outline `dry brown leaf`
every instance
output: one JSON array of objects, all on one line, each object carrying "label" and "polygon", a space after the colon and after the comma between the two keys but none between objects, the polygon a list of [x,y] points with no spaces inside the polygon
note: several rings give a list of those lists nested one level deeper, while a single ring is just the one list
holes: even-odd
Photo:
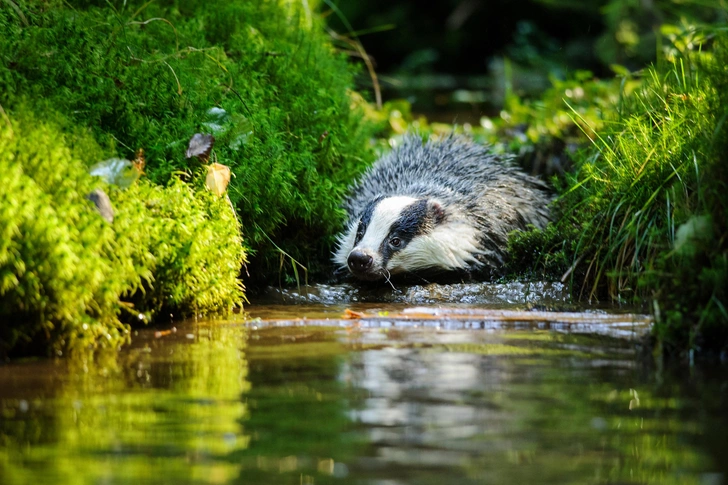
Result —
[{"label": "dry brown leaf", "polygon": [[135,155],[135,159],[131,162],[133,167],[139,174],[139,175],[143,175],[146,162],[143,148],[139,148]]},{"label": "dry brown leaf", "polygon": [[229,183],[231,175],[230,168],[225,165],[217,163],[213,163],[208,166],[208,173],[206,179],[206,185],[208,189],[218,196],[222,196],[225,192]]},{"label": "dry brown leaf", "polygon": [[343,317],[345,319],[358,319],[363,318],[367,315],[366,314],[362,312],[357,312],[349,309],[345,309]]}]

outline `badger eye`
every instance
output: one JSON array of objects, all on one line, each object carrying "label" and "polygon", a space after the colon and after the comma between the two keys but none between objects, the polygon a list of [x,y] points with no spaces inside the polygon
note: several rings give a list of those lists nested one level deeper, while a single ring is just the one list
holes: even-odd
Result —
[{"label": "badger eye", "polygon": [[401,239],[397,237],[394,237],[389,240],[389,244],[393,247],[395,248],[399,248],[402,244],[402,243]]}]

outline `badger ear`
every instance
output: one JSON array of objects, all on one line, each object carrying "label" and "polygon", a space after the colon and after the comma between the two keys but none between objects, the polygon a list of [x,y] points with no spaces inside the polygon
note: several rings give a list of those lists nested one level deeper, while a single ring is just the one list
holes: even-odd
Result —
[{"label": "badger ear", "polygon": [[428,202],[427,209],[429,217],[435,224],[440,224],[445,218],[445,210],[443,206],[439,200],[435,199],[429,199]]}]

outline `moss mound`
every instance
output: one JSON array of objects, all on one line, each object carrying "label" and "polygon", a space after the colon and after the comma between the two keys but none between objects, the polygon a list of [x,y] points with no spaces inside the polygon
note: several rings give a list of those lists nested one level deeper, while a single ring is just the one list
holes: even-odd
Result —
[{"label": "moss mound", "polygon": [[[143,291],[136,291],[125,300],[153,316],[160,313],[203,314],[226,311],[243,301],[243,288],[238,276],[245,259],[245,254],[237,220],[228,202],[204,190],[194,191],[188,184],[174,177],[165,188],[148,183],[138,183],[126,190],[114,190],[111,194],[112,201],[118,208],[114,224],[117,236],[117,246],[129,250],[122,262],[133,265],[133,274],[138,278],[135,283]],[[144,274],[151,274],[151,278],[143,278]]]},{"label": "moss mound", "polygon": [[217,140],[213,157],[231,168],[234,175],[228,193],[238,212],[247,242],[257,256],[250,270],[253,278],[277,277],[280,253],[276,245],[305,264],[328,260],[329,237],[344,217],[338,205],[347,183],[373,158],[367,144],[371,131],[360,110],[351,106],[352,73],[344,57],[333,50],[318,15],[307,8],[316,2],[283,2],[271,0],[128,1],[124,2],[32,0],[0,12],[0,104],[11,109],[20,97],[46,100],[57,110],[70,116],[75,124],[89,128],[97,141],[105,147],[112,139],[126,159],[141,147],[147,154],[147,174],[154,183],[166,183],[176,171],[196,172],[198,161],[183,159],[188,139],[196,132],[213,133]]},{"label": "moss mound", "polygon": [[[242,288],[236,276],[245,257],[238,226],[228,202],[207,193],[196,193],[187,185],[175,180],[165,189],[142,181],[127,191],[105,185],[99,179],[88,174],[87,166],[105,153],[91,137],[49,112],[42,121],[35,116],[22,111],[0,118],[0,171],[3,175],[3,187],[0,193],[0,353],[36,351],[52,348],[59,352],[97,346],[117,346],[128,340],[128,326],[122,322],[143,313],[153,315],[163,309],[184,313],[226,310],[242,301]],[[112,224],[102,218],[86,194],[99,187],[111,194],[116,214]]]}]

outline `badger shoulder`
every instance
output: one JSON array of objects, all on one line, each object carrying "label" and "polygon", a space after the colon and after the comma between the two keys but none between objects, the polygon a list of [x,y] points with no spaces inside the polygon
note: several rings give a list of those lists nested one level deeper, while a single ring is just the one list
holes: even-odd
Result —
[{"label": "badger shoulder", "polygon": [[335,264],[361,280],[378,280],[409,273],[426,273],[433,275],[455,272],[464,272],[488,277],[498,273],[504,264],[508,233],[516,229],[524,229],[530,224],[542,228],[548,221],[548,205],[551,199],[546,185],[512,166],[509,160],[496,156],[486,148],[462,137],[453,136],[441,141],[423,141],[418,137],[408,136],[401,145],[375,163],[351,189],[345,206],[349,214],[348,227],[338,236],[338,247],[334,255]]}]

